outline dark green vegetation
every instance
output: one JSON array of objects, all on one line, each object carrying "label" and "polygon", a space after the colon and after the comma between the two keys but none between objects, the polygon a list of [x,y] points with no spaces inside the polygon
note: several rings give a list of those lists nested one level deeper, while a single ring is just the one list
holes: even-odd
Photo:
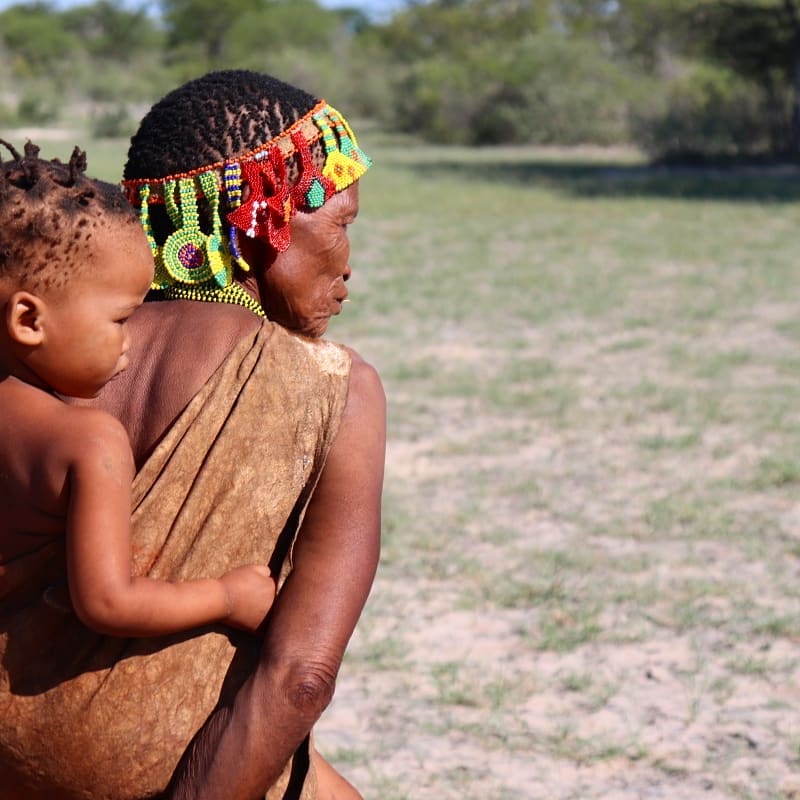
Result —
[{"label": "dark green vegetation", "polygon": [[800,71],[800,17],[797,0],[553,0],[436,0],[409,3],[389,20],[372,20],[359,10],[325,10],[313,0],[157,0],[153,3],[100,0],[62,10],[49,3],[20,3],[0,13],[0,129],[24,125],[55,125],[77,115],[89,120],[95,137],[129,134],[144,107],[177,83],[216,67],[242,67],[268,71],[339,103],[352,117],[371,118],[387,129],[413,132],[431,141],[448,144],[634,144],[653,157],[671,159],[794,158],[798,151]]}]

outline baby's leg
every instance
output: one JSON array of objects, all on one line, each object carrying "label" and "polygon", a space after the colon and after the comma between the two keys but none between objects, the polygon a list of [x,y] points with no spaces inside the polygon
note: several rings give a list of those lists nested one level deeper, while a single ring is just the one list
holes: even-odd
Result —
[{"label": "baby's leg", "polygon": [[363,795],[351,784],[328,762],[322,756],[315,748],[313,756],[318,782],[318,800],[363,800]]}]

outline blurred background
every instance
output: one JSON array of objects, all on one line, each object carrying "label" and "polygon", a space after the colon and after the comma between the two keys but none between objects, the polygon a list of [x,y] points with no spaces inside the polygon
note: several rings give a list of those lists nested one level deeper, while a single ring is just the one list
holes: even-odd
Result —
[{"label": "blurred background", "polygon": [[336,102],[352,117],[373,120],[383,129],[412,132],[432,142],[467,145],[507,144],[633,145],[653,159],[702,159],[794,157],[800,146],[800,10],[794,0],[434,0],[325,0],[113,0],[18,3],[1,0],[0,5],[0,129],[68,124],[76,118],[90,121],[90,138],[129,136],[144,109],[171,87],[213,68],[249,68],[270,72]]}]

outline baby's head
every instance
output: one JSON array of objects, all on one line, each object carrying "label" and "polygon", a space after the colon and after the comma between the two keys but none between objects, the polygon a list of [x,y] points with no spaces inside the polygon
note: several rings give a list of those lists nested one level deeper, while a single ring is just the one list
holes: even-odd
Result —
[{"label": "baby's head", "polygon": [[87,155],[76,146],[68,163],[39,159],[39,148],[30,142],[26,143],[22,156],[10,144],[0,138],[0,143],[9,151],[12,160],[4,160],[0,150],[0,278],[13,280],[14,284],[33,290],[61,289],[84,269],[98,266],[89,258],[97,230],[111,226],[118,229],[139,224],[137,216],[118,186],[89,178],[85,174]]},{"label": "baby's head", "polygon": [[12,159],[0,159],[0,306],[4,319],[0,343],[5,370],[36,385],[65,394],[84,397],[92,396],[126,364],[127,337],[123,323],[141,303],[152,278],[152,256],[138,217],[117,186],[85,176],[86,155],[76,147],[68,163],[39,159],[39,148],[28,141],[22,155],[1,139]]}]

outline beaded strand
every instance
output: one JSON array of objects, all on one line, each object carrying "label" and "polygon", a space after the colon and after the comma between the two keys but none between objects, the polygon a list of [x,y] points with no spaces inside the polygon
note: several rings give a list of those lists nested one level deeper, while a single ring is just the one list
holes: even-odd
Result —
[{"label": "beaded strand", "polygon": [[250,295],[237,283],[233,283],[223,288],[206,284],[200,285],[185,285],[175,284],[164,289],[164,297],[169,300],[184,299],[205,302],[225,303],[238,305],[246,308],[265,320],[267,315],[258,301]]}]

